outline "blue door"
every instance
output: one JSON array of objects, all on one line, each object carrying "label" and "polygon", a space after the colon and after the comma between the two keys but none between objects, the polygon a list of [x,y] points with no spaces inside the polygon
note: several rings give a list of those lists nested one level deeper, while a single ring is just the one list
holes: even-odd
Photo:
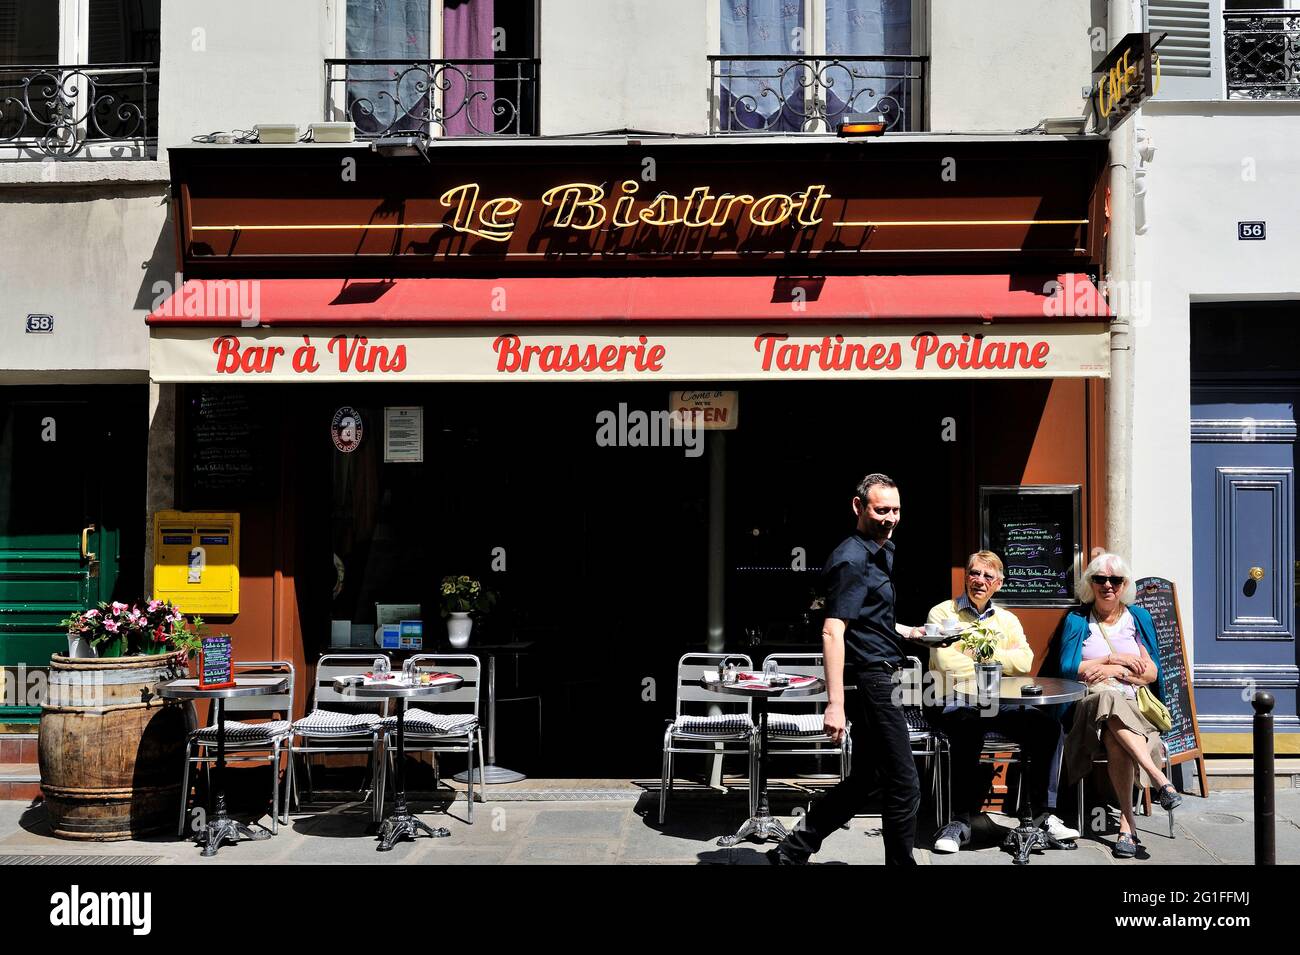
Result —
[{"label": "blue door", "polygon": [[1192,467],[1193,545],[1195,582],[1193,678],[1199,721],[1209,752],[1249,752],[1253,691],[1263,688],[1276,697],[1276,726],[1279,733],[1297,732],[1297,684],[1300,680],[1296,636],[1297,569],[1295,546],[1297,386],[1280,382],[1253,384],[1237,379],[1192,388]]}]

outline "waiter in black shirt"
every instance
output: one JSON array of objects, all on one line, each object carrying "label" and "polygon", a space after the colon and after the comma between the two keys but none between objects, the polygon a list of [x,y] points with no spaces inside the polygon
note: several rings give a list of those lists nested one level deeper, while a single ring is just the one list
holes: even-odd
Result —
[{"label": "waiter in black shirt", "polygon": [[[849,680],[857,687],[851,702],[855,758],[850,775],[816,802],[799,827],[768,856],[776,864],[805,864],[828,837],[864,808],[868,794],[878,782],[881,797],[886,865],[914,865],[913,852],[920,788],[903,709],[895,697],[895,675],[904,664],[906,641],[896,626],[893,574],[894,544],[891,538],[900,518],[900,497],[896,484],[884,474],[872,473],[862,479],[851,502],[857,518],[857,531],[834,550],[826,565],[828,593],[822,643],[829,704],[824,713],[824,731],[838,743],[846,728],[845,685]],[[908,637],[920,636],[924,630],[908,630]]]}]

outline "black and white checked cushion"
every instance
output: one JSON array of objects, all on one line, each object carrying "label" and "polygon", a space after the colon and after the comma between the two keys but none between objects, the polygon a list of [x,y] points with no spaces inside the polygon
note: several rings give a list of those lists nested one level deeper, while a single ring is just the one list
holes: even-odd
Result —
[{"label": "black and white checked cushion", "polygon": [[[405,717],[405,731],[407,735],[422,736],[462,736],[472,734],[477,728],[477,717],[469,713],[439,714],[417,708],[407,709]],[[395,733],[397,728],[397,716],[389,716],[381,721],[382,728],[389,733]]]},{"label": "black and white checked cushion", "polygon": [[337,737],[369,734],[379,728],[380,718],[375,714],[353,713],[343,713],[321,710],[316,710],[292,724],[294,731],[303,736],[324,737]]},{"label": "black and white checked cushion", "polygon": [[824,735],[823,715],[819,713],[773,713],[768,714],[768,731],[770,735],[783,736],[820,736]]},{"label": "black and white checked cushion", "polygon": [[[291,724],[287,721],[272,721],[254,724],[228,720],[224,723],[226,740],[230,743],[270,742],[277,738],[284,737],[290,732]],[[195,739],[203,743],[215,744],[217,740],[217,729],[214,725],[198,730],[195,734]]]},{"label": "black and white checked cushion", "polygon": [[674,733],[696,736],[733,735],[752,732],[752,719],[746,714],[725,714],[714,716],[698,716],[682,715],[677,717],[674,726]]},{"label": "black and white checked cushion", "polygon": [[1014,753],[1020,751],[1020,747],[1017,742],[999,732],[990,730],[984,733],[983,742],[983,752],[987,753],[1010,752]]},{"label": "black and white checked cushion", "polygon": [[903,706],[905,720],[909,730],[909,737],[911,742],[919,742],[929,737],[936,735],[920,707],[914,706]]}]

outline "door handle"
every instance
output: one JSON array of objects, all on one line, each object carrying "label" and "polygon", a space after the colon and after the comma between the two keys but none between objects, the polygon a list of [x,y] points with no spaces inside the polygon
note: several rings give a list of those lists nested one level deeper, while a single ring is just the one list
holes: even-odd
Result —
[{"label": "door handle", "polygon": [[1263,580],[1265,576],[1265,572],[1263,568],[1258,566],[1250,567],[1249,576],[1252,580],[1257,582]]},{"label": "door handle", "polygon": [[96,530],[96,525],[90,524],[81,531],[81,557],[88,561],[95,561],[97,557],[96,553],[88,551],[88,535]]}]

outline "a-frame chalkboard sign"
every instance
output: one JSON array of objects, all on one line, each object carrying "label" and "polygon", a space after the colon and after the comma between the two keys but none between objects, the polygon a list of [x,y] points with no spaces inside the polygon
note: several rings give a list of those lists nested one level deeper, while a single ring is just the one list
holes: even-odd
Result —
[{"label": "a-frame chalkboard sign", "polygon": [[1165,702],[1170,711],[1173,726],[1163,737],[1168,748],[1171,766],[1192,760],[1196,761],[1201,795],[1208,795],[1209,789],[1202,744],[1196,714],[1191,675],[1189,670],[1175,586],[1170,580],[1156,577],[1147,577],[1135,581],[1137,592],[1136,604],[1149,612],[1154,620],[1165,691]]}]

